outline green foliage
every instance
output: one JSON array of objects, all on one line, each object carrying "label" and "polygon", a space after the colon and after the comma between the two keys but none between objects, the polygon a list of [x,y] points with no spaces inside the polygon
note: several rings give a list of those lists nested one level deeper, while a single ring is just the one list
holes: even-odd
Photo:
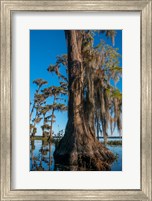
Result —
[{"label": "green foliage", "polygon": [[34,125],[32,124],[30,124],[30,129],[33,129],[34,127]]},{"label": "green foliage", "polygon": [[46,125],[41,126],[42,130],[46,129],[47,130],[51,129],[50,128],[50,125],[48,124],[44,124]]},{"label": "green foliage", "polygon": [[32,82],[34,83],[38,86],[40,87],[45,84],[48,84],[48,82],[42,79],[37,79]]},{"label": "green foliage", "polygon": [[118,100],[122,101],[122,94],[118,89],[114,89],[112,93],[113,98],[117,98]]},{"label": "green foliage", "polygon": [[106,36],[110,38],[111,38],[113,46],[115,44],[115,40],[116,32],[115,30],[101,30],[103,31],[98,31],[99,35],[101,33],[105,33]]},{"label": "green foliage", "polygon": [[[92,38],[93,34],[99,33],[104,33],[106,36],[111,38],[114,46],[114,38],[117,32],[110,30],[106,30],[108,31],[103,31],[87,32],[86,36],[83,41],[82,53],[83,61],[83,65],[85,69],[85,78],[84,76],[85,83],[84,88],[85,100],[87,97],[86,104],[88,104],[92,100],[94,101],[95,117],[95,123],[97,127],[98,132],[101,130],[106,139],[107,134],[109,126],[111,127],[111,135],[116,127],[116,125],[120,133],[122,128],[121,123],[121,115],[122,99],[122,95],[120,91],[116,87],[117,83],[122,75],[122,69],[119,63],[119,58],[122,56],[118,53],[118,49],[106,44],[102,39],[99,44],[94,47]],[[90,94],[90,86],[94,84],[94,94]],[[115,84],[115,86],[111,85],[112,80]],[[94,80],[93,84],[91,80]],[[88,112],[89,114],[89,109]]]},{"label": "green foliage", "polygon": [[34,121],[36,124],[40,122],[42,119],[43,118],[39,118],[39,117],[35,119],[34,120]]}]

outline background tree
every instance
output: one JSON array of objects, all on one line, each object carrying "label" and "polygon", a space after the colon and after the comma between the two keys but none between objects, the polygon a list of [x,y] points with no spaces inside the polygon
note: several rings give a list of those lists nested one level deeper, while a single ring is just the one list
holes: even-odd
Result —
[{"label": "background tree", "polygon": [[35,135],[37,131],[36,124],[37,124],[41,121],[40,114],[40,109],[42,105],[43,105],[46,98],[43,94],[39,94],[40,90],[43,85],[47,84],[47,81],[46,81],[42,79],[36,79],[38,80],[34,80],[33,83],[37,85],[37,87],[36,91],[34,95],[34,99],[32,108],[30,114],[30,122],[34,111],[35,109],[35,118],[33,118],[32,123],[30,125],[30,132],[33,137]]},{"label": "background tree", "polygon": [[[53,99],[53,100],[52,104],[50,104],[46,106],[47,110],[47,114],[50,110],[51,111],[50,115],[49,115],[46,117],[44,117],[44,126],[41,127],[44,128],[46,127],[49,128],[50,136],[49,134],[50,138],[50,142],[52,140],[53,130],[53,124],[56,120],[55,111],[66,111],[67,109],[66,105],[61,103],[56,102],[59,100],[61,101],[63,99],[59,96],[61,96],[61,94],[65,94],[66,93],[64,88],[62,86],[56,87],[57,86],[52,86],[48,88],[46,88],[43,90],[42,91],[44,95],[48,97],[52,97]],[[47,124],[45,123],[47,123],[50,122],[50,126]]]},{"label": "background tree", "polygon": [[46,81],[42,79],[36,79],[38,80],[34,80],[33,83],[37,85],[37,87],[34,97],[33,105],[30,113],[30,121],[32,116],[32,115],[35,108],[37,95],[39,94],[40,90],[43,85],[47,84],[47,81]]},{"label": "background tree", "polygon": [[[48,83],[46,81],[42,79],[38,79],[33,81],[37,86],[38,87],[34,95],[34,100],[30,115],[30,120],[35,109],[35,118],[31,121],[33,122],[30,126],[30,132],[33,136],[35,135],[37,131],[36,124],[40,123],[42,119],[43,119],[42,132],[43,137],[47,137],[50,136],[50,141],[52,141],[53,128],[53,124],[55,121],[56,116],[55,115],[55,111],[66,111],[67,107],[65,103],[65,99],[63,96],[67,95],[67,78],[61,72],[60,74],[60,69],[61,65],[67,67],[67,58],[67,55],[57,56],[57,60],[55,65],[50,65],[48,69],[47,70],[52,73],[56,74],[56,75],[59,80],[59,86],[52,86],[45,88],[42,90],[40,90],[43,85]],[[50,105],[50,98],[52,97],[53,101]]]}]

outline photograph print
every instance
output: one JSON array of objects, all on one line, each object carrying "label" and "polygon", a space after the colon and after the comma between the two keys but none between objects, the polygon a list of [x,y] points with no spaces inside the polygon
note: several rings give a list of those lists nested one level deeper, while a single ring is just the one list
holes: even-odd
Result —
[{"label": "photograph print", "polygon": [[30,160],[30,171],[122,171],[122,135],[123,131],[122,126],[122,30],[30,30],[30,108],[29,117],[30,121],[29,130]]}]

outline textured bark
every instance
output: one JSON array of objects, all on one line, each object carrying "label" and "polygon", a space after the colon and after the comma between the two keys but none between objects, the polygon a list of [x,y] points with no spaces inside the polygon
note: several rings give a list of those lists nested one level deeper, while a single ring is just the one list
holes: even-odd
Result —
[{"label": "textured bark", "polygon": [[66,31],[66,35],[68,44],[68,63],[69,85],[69,92],[68,115],[68,122],[66,128],[65,134],[59,144],[54,153],[55,163],[61,165],[63,165],[66,170],[110,170],[110,164],[114,159],[114,155],[103,145],[97,140],[95,136],[94,119],[94,98],[93,100],[94,93],[94,89],[93,78],[88,79],[88,93],[85,101],[84,94],[84,72],[85,68],[83,65],[81,54],[82,41],[82,37],[81,32],[72,30],[74,31]]}]

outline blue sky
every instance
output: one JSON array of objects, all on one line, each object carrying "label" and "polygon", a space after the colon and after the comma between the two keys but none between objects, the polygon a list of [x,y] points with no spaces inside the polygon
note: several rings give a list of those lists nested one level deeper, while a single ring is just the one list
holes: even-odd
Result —
[{"label": "blue sky", "polygon": [[[44,86],[47,87],[51,85],[55,85],[58,83],[57,78],[55,75],[48,73],[47,69],[50,64],[55,64],[56,60],[56,56],[59,55],[66,54],[67,50],[64,32],[63,30],[31,30],[30,33],[30,100],[32,103],[34,96],[34,94],[36,89],[36,85],[32,83],[34,79],[35,80],[41,78],[47,81],[48,81],[48,85]],[[53,127],[55,133],[62,129],[64,129],[67,121],[67,112],[56,112],[56,122]],[[119,49],[118,51],[122,56],[122,31],[120,30],[115,31],[117,32],[115,39],[115,45],[114,47]],[[104,35],[102,35],[102,39],[108,44],[112,46],[112,44],[111,39],[108,38]],[[121,92],[122,90],[122,80],[120,80],[117,85]],[[40,130],[41,122],[38,127],[38,131],[37,135],[41,135],[41,128]],[[98,43],[99,39],[99,36],[95,36],[95,43]],[[122,66],[122,58],[120,58],[120,66]],[[101,34],[100,37],[101,39]],[[51,98],[50,101],[51,103]]]}]

